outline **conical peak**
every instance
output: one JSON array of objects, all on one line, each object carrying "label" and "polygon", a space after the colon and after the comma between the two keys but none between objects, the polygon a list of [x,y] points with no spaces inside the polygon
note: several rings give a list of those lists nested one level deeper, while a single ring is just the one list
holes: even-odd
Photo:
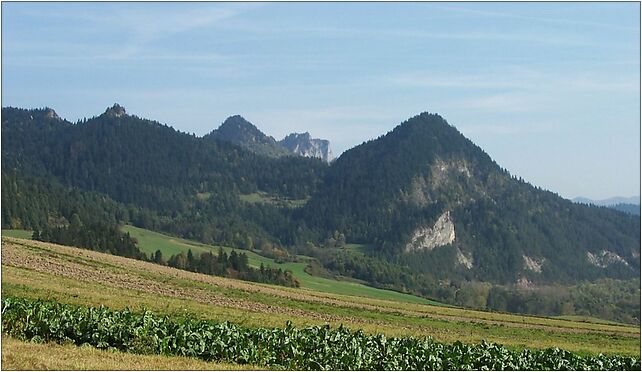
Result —
[{"label": "conical peak", "polygon": [[127,113],[124,107],[123,107],[117,103],[115,103],[112,107],[108,108],[105,112],[106,115],[117,117],[121,117],[127,115]]}]

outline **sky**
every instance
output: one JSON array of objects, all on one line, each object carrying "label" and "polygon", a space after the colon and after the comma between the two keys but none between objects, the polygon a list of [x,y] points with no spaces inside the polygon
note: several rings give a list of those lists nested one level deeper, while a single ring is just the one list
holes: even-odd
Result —
[{"label": "sky", "polygon": [[633,3],[143,3],[2,3],[2,105],[27,108],[50,107],[71,122],[98,115],[118,101],[131,114],[159,121],[181,131],[203,135],[218,127],[228,116],[240,114],[277,140],[292,132],[310,132],[313,137],[328,139],[335,155],[388,132],[403,121],[424,111],[438,113],[513,174],[567,198],[581,196],[597,199],[640,194],[640,3]]}]

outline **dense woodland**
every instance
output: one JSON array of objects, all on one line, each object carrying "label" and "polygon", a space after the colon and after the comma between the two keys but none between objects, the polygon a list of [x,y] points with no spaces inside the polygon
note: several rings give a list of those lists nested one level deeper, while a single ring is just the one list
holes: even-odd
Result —
[{"label": "dense woodland", "polygon": [[160,251],[156,251],[153,258],[153,262],[166,265],[180,269],[212,275],[229,277],[243,280],[273,284],[292,287],[300,287],[299,280],[289,271],[285,271],[279,268],[277,269],[261,264],[259,268],[254,268],[250,266],[247,254],[243,252],[237,253],[234,249],[229,255],[220,248],[216,256],[210,252],[204,252],[198,257],[194,256],[190,248],[187,254],[181,253],[172,256],[165,262]]},{"label": "dense woodland", "polygon": [[88,225],[83,225],[78,215],[74,214],[68,226],[50,226],[43,229],[42,231],[34,230],[32,238],[36,240],[89,249],[110,254],[141,260],[147,260],[146,254],[140,251],[136,245],[136,241],[127,233],[121,232],[116,225],[109,225],[99,222]]},{"label": "dense woodland", "polygon": [[[586,296],[572,295],[580,283],[603,283],[608,278],[619,284],[640,276],[640,219],[611,209],[572,203],[551,192],[534,187],[499,167],[491,158],[438,115],[422,114],[404,122],[386,135],[353,148],[329,165],[317,159],[289,156],[271,158],[214,138],[201,138],[174,130],[169,126],[126,114],[115,106],[102,115],[73,124],[57,117],[50,109],[30,110],[2,108],[2,227],[47,231],[69,225],[74,213],[86,224],[129,224],[190,239],[248,249],[312,255],[332,275],[350,276],[375,286],[413,293],[455,304],[499,310],[551,314],[597,312]],[[403,247],[418,226],[431,226],[444,211],[449,211],[455,225],[456,239],[452,244],[425,251],[403,254]],[[241,196],[259,192],[281,198],[309,200],[303,207],[244,202]],[[612,318],[630,318],[630,299],[639,298],[639,288],[627,297],[624,291]],[[587,253],[598,254],[606,250],[623,259],[600,267],[587,261]],[[536,288],[564,288],[563,295],[552,296],[544,290],[526,290],[515,285],[522,280]],[[538,257],[544,262],[540,273],[525,268],[523,256]],[[360,254],[339,248],[345,243],[366,243],[372,248]],[[471,270],[457,263],[458,251],[473,257]],[[198,265],[185,268],[199,272]]]}]

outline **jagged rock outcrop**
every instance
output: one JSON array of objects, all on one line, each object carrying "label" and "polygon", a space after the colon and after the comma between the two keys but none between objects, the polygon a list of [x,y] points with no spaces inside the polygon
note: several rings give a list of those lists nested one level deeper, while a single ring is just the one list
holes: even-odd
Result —
[{"label": "jagged rock outcrop", "polygon": [[258,154],[274,157],[297,155],[299,156],[320,158],[329,163],[332,159],[332,153],[329,145],[329,141],[320,139],[312,139],[309,133],[293,133],[287,136],[282,140],[277,142],[273,137],[265,134],[260,130],[256,126],[239,115],[235,115],[226,119],[219,127],[203,137],[234,143]]},{"label": "jagged rock outcrop", "polygon": [[460,249],[457,249],[456,254],[457,263],[467,268],[468,269],[472,269],[473,267],[473,259],[472,254],[468,253],[468,254],[463,253]]},{"label": "jagged rock outcrop", "polygon": [[106,109],[105,113],[103,114],[105,115],[113,117],[121,117],[127,115],[125,108],[121,106],[117,103],[116,103],[111,107]]},{"label": "jagged rock outcrop", "polygon": [[521,255],[524,261],[524,269],[532,271],[538,273],[542,273],[542,268],[544,261],[544,259],[540,259],[531,257],[525,255]]},{"label": "jagged rock outcrop", "polygon": [[[428,226],[418,227],[413,233],[410,240],[405,247],[405,251],[409,252],[425,250],[431,250],[437,247],[452,243],[455,239],[455,229],[454,224],[450,216],[450,212],[446,211],[440,216],[432,227]],[[470,264],[472,268],[472,260]]]},{"label": "jagged rock outcrop", "polygon": [[593,265],[600,268],[605,268],[611,265],[618,263],[629,266],[628,262],[623,258],[617,254],[606,250],[602,250],[601,252],[597,253],[587,252],[587,260]]},{"label": "jagged rock outcrop", "polygon": [[[46,108],[45,111],[45,117],[49,119],[60,120],[62,120],[54,110],[50,108]],[[33,116],[32,117],[33,119]]]},{"label": "jagged rock outcrop", "polygon": [[319,158],[329,163],[333,158],[329,141],[321,139],[312,139],[310,133],[306,132],[304,133],[293,133],[287,136],[282,140],[278,142],[282,147],[295,154],[302,156]]}]

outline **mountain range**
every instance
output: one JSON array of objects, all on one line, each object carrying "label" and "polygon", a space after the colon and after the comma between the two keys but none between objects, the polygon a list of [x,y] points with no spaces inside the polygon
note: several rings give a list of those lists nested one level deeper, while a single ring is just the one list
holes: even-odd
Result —
[{"label": "mountain range", "polygon": [[607,207],[623,212],[634,215],[640,216],[640,196],[634,196],[630,197],[614,197],[606,199],[598,200],[594,200],[587,198],[581,197],[577,197],[571,200],[577,203],[588,204],[599,206],[603,206]]},{"label": "mountain range", "polygon": [[590,204],[600,206],[612,206],[618,204],[627,204],[640,205],[640,196],[632,196],[630,197],[613,197],[605,199],[597,200],[581,197],[577,197],[571,200],[577,203]]},{"label": "mountain range", "polygon": [[216,139],[233,143],[258,154],[274,157],[293,155],[319,158],[327,162],[332,161],[332,153],[330,149],[329,141],[320,139],[312,139],[309,133],[293,133],[287,136],[282,140],[277,142],[274,138],[265,134],[254,125],[239,115],[228,117],[219,127],[208,134],[204,138]]},{"label": "mountain range", "polygon": [[[129,114],[117,104],[96,117],[70,124],[51,109],[2,108],[2,228],[38,229],[50,224],[65,224],[76,214],[83,222],[97,219],[113,223],[127,223],[192,239],[269,252],[279,251],[315,256],[326,270],[368,282],[372,285],[419,294],[462,305],[483,295],[483,306],[507,311],[555,311],[561,300],[544,292],[537,297],[540,305],[526,308],[526,296],[536,296],[534,289],[554,285],[572,286],[584,281],[631,280],[640,276],[640,219],[611,209],[575,203],[528,183],[507,171],[438,114],[424,113],[410,118],[383,136],[350,149],[330,163],[330,148],[307,146],[314,140],[306,133],[276,141],[238,115],[228,118],[220,127],[203,137],[196,137],[151,120]],[[512,288],[528,289],[526,294],[505,291]],[[474,298],[461,297],[469,290],[477,291]],[[356,251],[346,249],[349,243],[363,248]]]}]

